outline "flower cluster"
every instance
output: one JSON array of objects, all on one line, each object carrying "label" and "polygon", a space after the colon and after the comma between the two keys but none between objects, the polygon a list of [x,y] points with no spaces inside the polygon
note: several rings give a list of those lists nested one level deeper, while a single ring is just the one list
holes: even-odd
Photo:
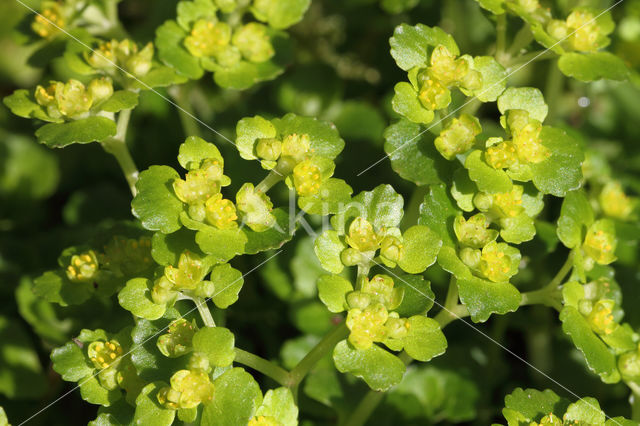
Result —
[{"label": "flower cluster", "polygon": [[142,49],[133,41],[126,39],[120,41],[113,39],[112,40],[100,42],[93,51],[83,51],[85,61],[98,72],[116,76],[123,72],[124,77],[129,77],[128,73],[130,73],[136,78],[142,77],[149,73],[153,64],[154,48],[151,42],[147,43]]},{"label": "flower cluster", "polygon": [[40,13],[35,16],[31,26],[32,30],[41,37],[48,39],[52,38],[59,34],[64,29],[67,22],[68,8],[66,7],[58,1],[46,0],[48,1],[43,1],[40,7]]},{"label": "flower cluster", "polygon": [[198,297],[209,297],[213,294],[214,286],[212,282],[203,280],[210,271],[211,266],[196,254],[186,251],[180,255],[177,267],[169,265],[164,268],[164,274],[155,280],[151,294],[152,300],[157,304],[162,305],[174,303],[180,291],[190,294],[194,294]]},{"label": "flower cluster", "polygon": [[610,42],[608,35],[614,31],[614,24],[608,14],[601,15],[598,11],[588,8],[580,7],[573,10],[564,21],[555,19],[549,20],[546,24],[546,32],[557,41],[566,40],[563,46],[568,49],[583,52],[591,52],[596,51],[607,46]]}]

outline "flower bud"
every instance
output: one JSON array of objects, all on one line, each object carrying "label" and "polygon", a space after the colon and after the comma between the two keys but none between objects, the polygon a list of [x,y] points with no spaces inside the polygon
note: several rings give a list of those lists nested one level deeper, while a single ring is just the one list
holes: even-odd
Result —
[{"label": "flower bud", "polygon": [[613,314],[613,310],[615,306],[615,301],[608,299],[600,300],[595,303],[592,310],[588,316],[587,319],[592,328],[596,333],[608,335],[612,333],[618,326],[618,325],[615,321]]},{"label": "flower bud", "polygon": [[618,362],[618,367],[622,376],[625,381],[632,381],[636,382],[640,381],[640,355],[637,349],[623,354],[619,357]]},{"label": "flower bud", "polygon": [[397,339],[403,339],[407,334],[410,326],[408,321],[403,318],[390,318],[385,322],[386,334],[388,338]]},{"label": "flower bud", "polygon": [[348,234],[345,239],[347,243],[353,248],[362,252],[373,251],[379,247],[379,240],[370,222],[361,217],[357,217],[350,223]]},{"label": "flower bud", "polygon": [[429,73],[434,78],[439,81],[442,85],[447,86],[460,81],[466,76],[470,69],[469,64],[465,59],[461,58],[456,60],[454,55],[443,45],[438,45],[431,53]]},{"label": "flower bud", "polygon": [[108,99],[112,96],[114,91],[111,79],[108,77],[103,77],[101,78],[97,78],[91,81],[88,87],[88,93],[92,98],[94,103],[98,103]]},{"label": "flower bud", "polygon": [[222,194],[216,194],[210,198],[209,198],[205,204],[206,210],[206,218],[209,223],[220,229],[233,229],[238,227],[236,220],[238,218],[235,206],[231,200],[225,199],[222,198]]},{"label": "flower bud", "polygon": [[168,303],[177,296],[177,292],[173,288],[173,283],[170,281],[164,275],[156,280],[152,289],[151,294],[151,298],[153,302],[159,305],[164,305]]},{"label": "flower bud", "polygon": [[441,131],[439,136],[434,141],[436,147],[441,154],[449,160],[454,159],[456,155],[461,154],[472,148],[475,138],[482,130],[479,121],[474,117],[467,114],[463,114],[458,118],[453,119],[449,125],[445,129]]},{"label": "flower bud", "polygon": [[359,291],[354,291],[347,294],[346,298],[347,304],[350,308],[363,310],[364,309],[371,304],[374,299],[373,295]]},{"label": "flower bud", "polygon": [[541,143],[540,136],[542,126],[540,122],[536,120],[530,120],[528,124],[517,130],[512,131],[513,139],[513,145],[515,146],[518,157],[525,164],[530,163],[534,164],[539,163],[547,159],[551,154],[549,150]]},{"label": "flower bud", "polygon": [[203,353],[199,352],[194,352],[190,356],[188,364],[188,370],[201,370],[208,373],[211,369],[208,357]]},{"label": "flower bud", "polygon": [[174,321],[169,325],[167,333],[159,337],[157,341],[157,347],[164,356],[171,358],[176,358],[191,352],[192,348],[192,338],[196,331],[194,324],[184,319],[179,319]]},{"label": "flower bud", "polygon": [[479,268],[480,263],[482,254],[480,249],[474,249],[470,247],[465,247],[460,250],[459,255],[460,259],[470,268],[475,269]]},{"label": "flower bud", "polygon": [[563,421],[553,413],[550,413],[541,418],[540,425],[541,426],[563,426]]},{"label": "flower bud", "polygon": [[115,340],[105,341],[100,340],[92,342],[87,349],[88,356],[96,368],[103,369],[115,364],[119,362],[124,352],[120,344]]},{"label": "flower bud", "polygon": [[631,200],[624,192],[621,185],[618,182],[610,181],[604,187],[601,192],[599,197],[600,205],[605,215],[616,219],[625,220],[629,218],[633,210],[633,204]]},{"label": "flower bud", "polygon": [[362,256],[358,250],[349,247],[341,252],[341,259],[342,263],[346,266],[354,266],[358,264],[362,260]]},{"label": "flower bud", "polygon": [[473,203],[479,210],[484,211],[488,211],[493,205],[493,197],[491,194],[480,192],[475,195],[473,199]]},{"label": "flower bud", "polygon": [[108,71],[114,69],[117,64],[117,60],[115,53],[115,48],[118,44],[118,40],[113,40],[100,43],[91,53],[85,52],[84,55],[85,59],[89,65],[98,70]]},{"label": "flower bud", "polygon": [[583,299],[578,302],[578,309],[581,314],[585,316],[587,316],[592,312],[593,308],[593,301],[588,299]]},{"label": "flower bud", "polygon": [[235,31],[232,38],[232,44],[238,48],[242,54],[248,61],[258,63],[267,61],[274,56],[275,51],[271,43],[270,38],[267,32],[267,27],[259,23],[251,22],[242,26]]},{"label": "flower bud", "polygon": [[600,29],[594,15],[589,11],[581,8],[573,11],[566,19],[566,24],[571,34],[569,38],[569,43],[575,50],[585,52],[596,51],[599,47]]},{"label": "flower bud", "polygon": [[258,158],[270,161],[275,161],[279,158],[282,151],[282,143],[280,140],[273,138],[263,138],[258,140],[255,150]]},{"label": "flower bud", "polygon": [[99,271],[99,263],[96,254],[92,249],[87,252],[71,256],[70,264],[67,266],[66,273],[69,280],[76,282],[87,282],[95,280]]},{"label": "flower bud", "polygon": [[392,278],[386,275],[378,274],[369,280],[365,280],[362,285],[362,292],[373,296],[377,301],[385,306],[388,310],[392,310],[396,308],[401,304],[404,294],[404,288],[394,288],[394,282]]},{"label": "flower bud", "polygon": [[137,77],[141,77],[147,74],[150,70],[152,66],[152,60],[154,53],[154,49],[153,45],[150,41],[143,49],[138,52],[134,54],[126,61],[125,65],[125,69]]},{"label": "flower bud", "polygon": [[182,202],[189,204],[203,204],[212,196],[220,192],[221,184],[209,171],[201,169],[197,169],[188,172],[184,180],[178,178],[173,183],[173,188],[176,195]]},{"label": "flower bud", "polygon": [[549,35],[556,40],[565,40],[568,34],[569,34],[569,30],[567,26],[565,21],[555,19],[550,21],[547,25],[546,30]]},{"label": "flower bud", "polygon": [[607,219],[601,219],[592,224],[587,231],[584,243],[583,248],[587,255],[597,263],[603,265],[609,264],[616,260],[615,251],[617,244],[617,240],[615,234],[615,226],[613,222]]},{"label": "flower bud", "polygon": [[403,245],[401,240],[397,237],[390,235],[386,235],[383,239],[380,246],[380,255],[393,262],[397,262],[402,257],[403,253]]},{"label": "flower bud", "polygon": [[243,223],[247,224],[251,229],[257,232],[261,232],[267,230],[275,224],[275,217],[271,212],[273,205],[269,197],[264,193],[255,190],[253,184],[249,183],[245,183],[240,189],[236,195],[236,205],[237,209],[241,214]]}]

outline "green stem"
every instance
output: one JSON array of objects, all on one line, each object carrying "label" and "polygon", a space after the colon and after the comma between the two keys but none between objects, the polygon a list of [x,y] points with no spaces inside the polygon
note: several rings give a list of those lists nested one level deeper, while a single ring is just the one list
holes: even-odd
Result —
[{"label": "green stem", "polygon": [[631,420],[640,421],[640,386],[633,382],[626,382],[627,386],[631,389],[631,394],[629,398],[629,402],[631,406]]},{"label": "green stem", "polygon": [[323,338],[290,372],[288,386],[291,387],[297,386],[317,363],[321,359],[335,347],[337,343],[345,338],[348,334],[348,329],[345,323],[342,323],[326,335]]},{"label": "green stem", "polygon": [[573,256],[571,252],[567,258],[565,262],[556,275],[552,279],[544,288],[545,289],[553,291],[553,290],[557,289],[562,282],[572,269],[573,267]]},{"label": "green stem", "polygon": [[460,319],[469,316],[469,312],[465,305],[460,304],[451,308],[443,309],[433,318],[439,323],[441,328],[443,328],[450,323],[457,319]]},{"label": "green stem", "polygon": [[497,34],[496,45],[496,60],[500,63],[507,59],[505,51],[506,45],[507,18],[507,14],[504,13],[497,16],[496,30]]},{"label": "green stem", "polygon": [[539,290],[523,293],[521,301],[520,306],[533,305],[543,305],[551,307],[555,309],[559,312],[562,310],[562,295],[560,291],[556,289],[552,291],[546,287]]},{"label": "green stem", "polygon": [[519,54],[521,50],[528,46],[534,39],[533,33],[531,31],[529,25],[524,25],[516,34],[512,42],[511,46],[507,49],[507,54],[511,57],[515,56]]},{"label": "green stem", "polygon": [[545,90],[545,100],[548,106],[547,122],[551,123],[555,120],[557,111],[558,99],[561,96],[564,82],[564,76],[561,72],[556,61],[549,64],[549,68]]},{"label": "green stem", "polygon": [[554,58],[558,55],[556,53],[550,50],[546,50],[544,51],[535,51],[516,57],[511,60],[506,64],[508,72],[514,72],[514,69],[518,67],[531,62],[535,62]]},{"label": "green stem", "polygon": [[193,300],[206,327],[216,327],[215,322],[208,307],[205,299],[197,297],[195,297],[191,300]]},{"label": "green stem", "polygon": [[420,205],[423,203],[425,195],[428,194],[429,186],[417,186],[414,190],[409,200],[409,203],[406,208],[400,227],[403,231],[416,224],[420,213]]},{"label": "green stem", "polygon": [[102,146],[105,151],[113,155],[117,161],[124,175],[133,196],[137,195],[135,185],[138,178],[139,172],[131,156],[125,141],[131,110],[126,110],[119,113],[117,123],[117,131],[115,136],[102,142]]},{"label": "green stem", "polygon": [[179,105],[179,116],[185,136],[196,136],[201,137],[200,129],[197,122],[193,117],[195,116],[190,97],[191,96],[192,84],[183,84],[185,85],[175,86],[170,92],[178,105]]},{"label": "green stem", "polygon": [[344,426],[363,426],[367,420],[384,397],[384,392],[369,391],[361,401],[348,419],[344,424]]},{"label": "green stem", "polygon": [[481,101],[474,97],[464,105],[464,106],[461,110],[461,115],[463,114],[474,115],[477,111],[482,105],[483,104]]},{"label": "green stem", "polygon": [[255,190],[261,192],[265,193],[284,178],[283,174],[280,173],[276,170],[272,170],[255,188]]},{"label": "green stem", "polygon": [[235,347],[235,357],[234,362],[242,364],[255,370],[271,378],[281,385],[288,386],[290,379],[290,374],[282,368],[274,363],[254,354]]}]

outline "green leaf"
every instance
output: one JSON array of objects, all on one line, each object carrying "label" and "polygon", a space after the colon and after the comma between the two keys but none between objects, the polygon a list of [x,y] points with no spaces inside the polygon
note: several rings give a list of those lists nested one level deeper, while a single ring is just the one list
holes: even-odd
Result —
[{"label": "green leaf", "polygon": [[433,134],[422,130],[422,126],[405,119],[401,119],[385,129],[383,136],[385,140],[384,149],[389,157],[393,170],[403,178],[419,185],[430,185],[442,183],[449,178],[451,171],[451,163],[442,157],[435,147]]},{"label": "green leaf", "polygon": [[88,426],[123,426],[132,424],[134,413],[134,408],[122,398],[108,407],[99,407],[96,419],[88,423]]},{"label": "green leaf", "polygon": [[196,233],[196,242],[202,251],[207,254],[220,263],[226,262],[239,254],[241,254],[245,251],[245,247],[247,243],[247,234],[241,229],[231,229],[223,230],[211,226],[207,226]]},{"label": "green leaf", "polygon": [[258,9],[255,5],[252,9],[254,16],[259,20],[268,23],[270,27],[277,29],[285,29],[299,22],[303,17],[312,0],[278,0],[263,2],[264,6]]},{"label": "green leaf", "polygon": [[176,70],[167,66],[159,66],[155,65],[146,75],[140,77],[137,81],[133,82],[132,87],[142,90],[150,90],[159,87],[166,87],[186,83],[189,79],[182,75],[178,74]]},{"label": "green leaf", "polygon": [[35,399],[42,398],[47,390],[47,382],[31,336],[23,326],[18,318],[0,316],[0,340],[3,344],[0,353],[0,393],[11,399]]},{"label": "green leaf", "polygon": [[180,177],[175,170],[167,166],[152,166],[141,173],[136,184],[137,193],[132,202],[132,214],[139,219],[145,229],[161,232],[167,234],[177,231],[182,226],[179,219],[180,214],[183,210],[183,204],[176,196],[173,189],[173,182]]},{"label": "green leaf", "polygon": [[464,164],[465,168],[468,169],[470,179],[475,182],[479,190],[489,193],[502,193],[509,192],[512,187],[512,180],[503,169],[496,169],[488,165],[484,159],[483,152],[479,150],[473,150],[467,157]]},{"label": "green leaf", "polygon": [[605,334],[601,336],[602,340],[618,355],[627,352],[635,350],[637,346],[634,335],[635,333],[629,323],[623,323],[612,332],[609,334]]},{"label": "green leaf", "polygon": [[187,170],[198,169],[204,160],[217,160],[222,165],[224,164],[224,160],[217,147],[213,144],[208,142],[197,136],[188,136],[184,143],[181,144],[179,149],[178,160],[181,166]]},{"label": "green leaf", "polygon": [[536,234],[536,230],[534,220],[526,214],[523,213],[515,217],[504,218],[500,219],[500,223],[501,229],[500,234],[503,239],[507,242],[515,244],[520,244],[524,242],[532,240]]},{"label": "green leaf", "polygon": [[589,369],[600,376],[603,382],[608,383],[617,383],[620,379],[620,375],[617,368],[616,359],[614,355],[607,347],[603,341],[595,335],[587,321],[576,308],[569,306],[565,306],[560,314],[563,331],[570,336],[574,344],[583,354]]},{"label": "green leaf", "polygon": [[82,349],[74,342],[69,342],[63,346],[52,350],[51,357],[54,371],[61,375],[64,381],[78,382],[83,378],[93,374],[94,368],[86,359]]},{"label": "green leaf", "polygon": [[293,396],[289,388],[279,387],[279,388],[268,390],[264,396],[262,404],[255,413],[255,416],[263,416],[275,419],[283,426],[298,426],[298,408],[295,403]]},{"label": "green leaf", "polygon": [[209,426],[245,425],[249,422],[262,402],[262,394],[257,383],[250,374],[240,368],[234,368],[227,371],[214,381],[215,397],[210,403],[204,406],[201,425]]},{"label": "green leaf", "polygon": [[172,67],[179,73],[191,79],[195,80],[201,78],[204,72],[200,64],[199,58],[194,57],[183,47],[182,43],[187,34],[175,21],[166,21],[164,24],[157,28],[156,33],[155,46],[157,47],[159,58],[166,64]]},{"label": "green leaf", "polygon": [[170,426],[174,421],[176,410],[166,409],[160,405],[157,398],[157,394],[160,389],[168,385],[162,382],[155,382],[147,385],[142,389],[136,400],[136,405],[133,424],[137,425],[148,424],[152,424],[155,426]]},{"label": "green leaf", "polygon": [[417,315],[409,318],[408,323],[409,327],[407,336],[403,339],[404,349],[406,353],[414,359],[419,361],[426,362],[444,353],[447,347],[447,341],[441,330],[439,323],[433,319]]},{"label": "green leaf", "polygon": [[442,245],[442,241],[439,236],[428,227],[423,225],[415,225],[406,230],[403,234],[403,248],[402,253],[398,261],[398,266],[408,273],[413,274],[417,274],[421,273],[434,263],[435,263],[437,255]]},{"label": "green leaf", "polygon": [[389,391],[384,402],[395,409],[394,412],[401,412],[403,419],[410,419],[419,423],[425,417],[431,421],[446,421],[454,423],[473,420],[476,415],[476,407],[480,393],[475,383],[461,374],[459,370],[449,370],[436,368],[430,365],[417,367],[413,365],[408,367],[402,382]]},{"label": "green leaf", "polygon": [[210,364],[216,367],[226,367],[230,365],[235,358],[235,349],[234,351],[235,340],[234,336],[228,328],[218,327],[207,327],[197,331],[193,337],[193,345],[194,351],[203,353],[208,357]]},{"label": "green leaf", "polygon": [[394,33],[390,40],[391,51],[391,55],[401,69],[407,71],[414,67],[419,66],[425,67],[428,62],[428,47],[435,47],[438,45],[443,45],[448,49],[450,53],[456,56],[460,53],[453,37],[438,27],[430,27],[420,24],[413,26],[402,24],[395,28]]},{"label": "green leaf", "polygon": [[595,398],[589,397],[585,397],[569,405],[563,419],[567,423],[583,424],[596,425],[604,424],[606,419],[605,413],[601,410],[598,402]]},{"label": "green leaf", "polygon": [[280,135],[285,136],[295,134],[308,134],[310,141],[310,146],[315,155],[332,159],[336,158],[344,148],[345,142],[340,136],[334,124],[311,117],[303,117],[290,113],[281,118],[272,119],[272,122]]},{"label": "green leaf", "polygon": [[343,340],[334,347],[333,356],[336,368],[343,373],[348,372],[362,379],[368,384],[371,389],[378,391],[384,391],[401,382],[405,369],[404,363],[396,356],[376,345],[371,346],[368,350],[359,350],[350,345],[346,340]]},{"label": "green leaf", "polygon": [[330,312],[336,313],[343,312],[346,308],[346,294],[354,290],[350,281],[343,277],[338,275],[323,275],[318,278],[317,285],[320,300],[325,304]]},{"label": "green leaf", "polygon": [[491,56],[481,56],[473,58],[473,68],[482,75],[482,87],[473,92],[474,96],[479,100],[483,102],[494,102],[504,92],[507,82],[507,73],[504,67],[500,64]]},{"label": "green leaf", "polygon": [[116,388],[116,389],[109,390],[101,386],[97,376],[88,376],[79,382],[80,391],[82,399],[92,404],[107,406],[111,405],[122,397],[122,393],[120,389]]},{"label": "green leaf", "polygon": [[363,216],[373,225],[375,230],[397,227],[402,219],[404,201],[401,195],[398,194],[391,185],[385,185],[383,184],[378,186],[371,191],[364,191],[352,198],[352,201],[344,213],[337,215],[332,218],[331,222],[334,227],[339,233],[343,234],[348,224],[349,219]]},{"label": "green leaf", "polygon": [[404,295],[400,306],[393,310],[403,317],[409,317],[415,315],[425,315],[433,307],[435,295],[431,289],[430,282],[425,280],[421,275],[401,275],[394,278],[394,287],[404,289]]},{"label": "green leaf", "polygon": [[173,233],[167,235],[160,232],[153,233],[152,242],[151,254],[155,262],[163,266],[172,265],[177,265],[181,254],[186,250],[195,253],[199,253],[199,248],[195,242],[195,233],[189,229],[183,228]]},{"label": "green leaf", "polygon": [[276,222],[273,226],[265,231],[259,232],[254,231],[247,227],[242,228],[242,232],[246,235],[246,244],[244,247],[244,253],[249,254],[254,254],[273,249],[278,249],[293,238],[294,228],[289,215],[284,208],[276,208],[271,213],[275,216]]},{"label": "green leaf", "polygon": [[457,282],[461,301],[468,309],[473,322],[485,322],[493,313],[502,315],[511,312],[515,312],[518,308],[522,298],[520,292],[512,284],[505,282],[498,282],[496,283],[471,276],[463,278],[459,277]]},{"label": "green leaf", "polygon": [[560,397],[551,390],[540,391],[533,389],[528,389],[524,390],[520,388],[516,388],[513,392],[505,397],[505,408],[522,414],[527,421],[538,421],[547,414],[553,413],[557,416],[562,417],[570,401]]},{"label": "green leaf", "polygon": [[11,111],[15,115],[25,118],[29,118],[36,117],[48,121],[58,121],[48,118],[40,105],[33,101],[30,96],[29,91],[22,89],[18,89],[12,94],[4,98],[3,102]]},{"label": "green leaf", "polygon": [[207,19],[216,18],[217,7],[213,0],[195,0],[193,1],[180,1],[177,6],[176,11],[178,24],[186,30],[189,30],[192,24],[199,19]]},{"label": "green leaf", "polygon": [[621,58],[609,52],[603,52],[581,53],[572,52],[561,55],[558,61],[558,68],[567,76],[572,77],[578,80],[588,82],[603,79],[622,81],[627,79],[629,75],[629,69]]},{"label": "green leaf", "polygon": [[166,305],[159,305],[153,302],[151,298],[151,290],[153,286],[153,282],[146,278],[136,278],[128,281],[125,287],[118,293],[118,301],[123,308],[129,311],[137,317],[152,320],[162,317],[166,309]]},{"label": "green leaf", "polygon": [[303,196],[298,198],[298,206],[307,213],[325,216],[329,214],[336,214],[342,211],[351,200],[351,195],[354,191],[344,180],[335,178],[328,178],[322,185],[318,193],[312,196],[307,197]]},{"label": "green leaf", "polygon": [[497,15],[505,13],[503,6],[504,0],[476,0],[479,5],[483,8]]},{"label": "green leaf", "polygon": [[57,303],[62,306],[75,305],[81,304],[91,297],[93,289],[91,283],[81,282],[71,282],[67,277],[65,273],[61,271],[49,271],[34,280],[33,292],[39,297],[49,302]]},{"label": "green leaf", "polygon": [[594,221],[594,214],[590,204],[582,190],[568,192],[563,201],[560,216],[558,220],[557,231],[557,235],[566,247],[571,248],[575,248],[582,244],[584,237],[584,229],[590,226]]},{"label": "green leaf", "polygon": [[418,223],[427,226],[433,231],[437,233],[445,245],[454,246],[456,243],[456,238],[453,232],[453,223],[455,218],[459,211],[456,207],[454,202],[449,196],[444,185],[433,185],[429,187],[429,192],[425,195],[424,202],[420,205]]},{"label": "green leaf", "polygon": [[434,116],[434,112],[423,107],[418,98],[418,94],[412,85],[406,82],[398,82],[394,88],[394,95],[392,99],[392,106],[394,111],[415,123],[429,124],[433,120]]},{"label": "green leaf", "polygon": [[100,142],[116,134],[116,124],[113,120],[103,117],[93,116],[87,118],[65,123],[50,123],[43,126],[38,129],[35,134],[39,142],[53,148],[59,148],[75,143],[83,144],[96,141]]},{"label": "green leaf", "polygon": [[451,189],[450,188],[451,195],[455,200],[460,209],[467,212],[472,212],[475,208],[473,201],[474,195],[479,191],[477,186],[469,177],[468,171],[463,168],[458,168],[453,175],[453,183]]},{"label": "green leaf", "polygon": [[330,272],[337,274],[341,272],[344,268],[340,255],[347,246],[340,238],[337,232],[333,230],[326,230],[316,238],[314,245],[314,250],[323,268]]},{"label": "green leaf", "polygon": [[497,102],[500,113],[504,115],[508,110],[519,109],[524,110],[529,112],[530,117],[543,122],[548,112],[548,108],[545,102],[542,94],[538,88],[522,87],[518,88],[510,87],[498,98]]},{"label": "green leaf", "polygon": [[112,96],[107,100],[99,105],[99,109],[103,111],[111,112],[115,113],[124,110],[128,110],[132,109],[138,105],[138,93],[133,92],[128,90],[121,90],[114,92]]},{"label": "green leaf", "polygon": [[541,141],[544,146],[550,150],[551,156],[545,160],[539,163],[531,164],[531,168],[533,172],[533,176],[532,180],[534,184],[541,192],[551,194],[558,197],[564,197],[567,192],[579,188],[582,180],[582,164],[584,160],[584,152],[580,147],[577,140],[569,135],[563,130],[547,126],[544,126],[540,135]]},{"label": "green leaf", "polygon": [[255,146],[259,138],[260,139],[276,138],[276,129],[270,121],[265,119],[260,116],[256,116],[252,117],[247,117],[238,121],[236,128],[236,145],[241,157],[248,160],[252,160],[257,158],[254,154]]},{"label": "green leaf", "polygon": [[[142,319],[138,320],[131,333],[133,344],[131,351],[131,360],[135,367],[140,377],[147,382],[159,380],[167,377],[167,372],[176,371],[187,367],[188,357],[169,358],[163,355],[159,350],[156,344],[157,339],[168,327],[172,320],[177,318],[179,314],[174,310],[169,310],[163,319],[152,321]],[[167,315],[171,312],[172,315]]]},{"label": "green leaf", "polygon": [[218,308],[225,309],[238,300],[238,295],[243,285],[244,281],[242,273],[228,264],[223,264],[214,267],[211,272],[209,280],[214,283],[214,293],[211,299]]}]

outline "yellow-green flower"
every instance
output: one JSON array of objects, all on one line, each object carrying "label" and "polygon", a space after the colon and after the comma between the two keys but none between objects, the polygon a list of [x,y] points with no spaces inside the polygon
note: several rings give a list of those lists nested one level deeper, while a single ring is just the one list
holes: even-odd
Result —
[{"label": "yellow-green flower", "polygon": [[613,314],[613,310],[615,306],[615,301],[608,299],[604,299],[596,302],[587,318],[588,321],[594,331],[598,333],[607,335],[612,333],[618,326],[618,325],[615,321]]},{"label": "yellow-green flower", "polygon": [[36,34],[43,38],[52,38],[63,30],[66,24],[62,4],[56,1],[44,1],[42,4],[42,8],[40,13],[36,15],[32,23],[31,27]]},{"label": "yellow-green flower", "polygon": [[356,217],[350,225],[348,233],[345,239],[347,243],[350,246],[362,252],[377,250],[379,246],[379,239],[374,229],[372,224],[362,217]]},{"label": "yellow-green flower", "polygon": [[201,370],[179,370],[171,377],[170,382],[171,386],[163,388],[158,392],[158,401],[167,408],[175,409],[182,408],[192,408],[196,407],[201,403],[209,402],[213,398],[214,390],[214,386],[211,382],[207,373]]},{"label": "yellow-green flower", "polygon": [[196,21],[189,35],[185,38],[184,43],[188,51],[195,57],[213,57],[217,55],[228,48],[231,40],[231,28],[227,23],[216,21],[200,19]]},{"label": "yellow-green flower", "polygon": [[453,119],[445,129],[441,131],[439,136],[434,141],[436,147],[441,154],[449,160],[454,159],[456,155],[461,154],[472,148],[476,136],[483,132],[478,119],[467,114],[463,114],[458,118]]},{"label": "yellow-green flower", "polygon": [[437,79],[429,77],[428,74],[423,74],[421,79],[419,75],[419,85],[418,98],[424,108],[432,111],[447,107],[451,101],[451,95],[450,90]]},{"label": "yellow-green flower", "polygon": [[232,201],[227,199],[222,198],[222,194],[218,193],[208,199],[205,204],[207,221],[214,226],[220,229],[235,229],[238,225],[236,221],[238,217],[237,215],[236,208]]},{"label": "yellow-green flower", "polygon": [[323,179],[323,172],[317,164],[310,158],[299,163],[294,167],[293,174],[293,181],[296,191],[299,196],[310,196],[319,192]]},{"label": "yellow-green flower", "polygon": [[458,240],[462,245],[478,249],[483,247],[490,242],[495,240],[498,235],[498,230],[488,229],[490,224],[485,215],[480,213],[471,217],[467,220],[461,215],[457,216],[454,222],[454,231]]},{"label": "yellow-green flower", "polygon": [[105,341],[100,340],[92,342],[87,349],[89,358],[97,369],[103,369],[113,365],[121,360],[120,358],[124,351],[118,341],[111,339],[113,340]]},{"label": "yellow-green flower", "polygon": [[96,254],[92,249],[88,251],[80,254],[73,255],[71,258],[70,263],[67,267],[66,274],[69,280],[77,282],[88,282],[92,281],[97,277],[99,270],[99,263]]},{"label": "yellow-green flower", "polygon": [[165,267],[164,273],[166,278],[171,282],[176,290],[183,290],[181,289],[191,290],[195,289],[204,278],[208,271],[200,257],[195,254],[185,250],[180,256],[177,267],[172,266],[170,265]]},{"label": "yellow-green flower", "polygon": [[157,341],[157,346],[161,353],[166,356],[172,358],[181,356],[191,351],[192,339],[196,331],[194,324],[184,319],[179,319],[174,321],[169,325],[167,333],[159,337]]},{"label": "yellow-green flower", "polygon": [[615,234],[615,225],[609,219],[601,219],[592,224],[587,231],[584,243],[583,248],[587,255],[597,263],[603,265],[609,264],[616,260],[615,251],[617,244],[617,240]]},{"label": "yellow-green flower", "polygon": [[310,140],[308,134],[290,134],[283,138],[282,142],[281,151],[282,157],[286,157],[292,160],[294,164],[296,164],[304,160],[308,154],[312,152],[310,144]]},{"label": "yellow-green flower", "polygon": [[387,331],[384,326],[389,316],[388,312],[383,304],[377,303],[369,306],[362,310],[356,308],[349,310],[346,321],[347,326],[351,332],[348,338],[349,342],[355,347],[362,350],[370,348],[374,342],[378,342],[384,340]]},{"label": "yellow-green flower", "polygon": [[242,26],[235,31],[232,38],[233,45],[237,47],[245,58],[251,62],[264,62],[270,59],[275,53],[268,34],[266,26],[255,22],[251,22]]},{"label": "yellow-green flower", "polygon": [[617,182],[611,181],[606,184],[602,190],[599,197],[600,205],[605,215],[620,220],[627,220],[633,211],[633,204],[632,199],[625,194],[621,185]]},{"label": "yellow-green flower", "polygon": [[149,268],[155,263],[151,257],[151,239],[145,236],[135,239],[131,239],[120,236],[115,236],[104,248],[104,257],[105,266],[113,273],[118,276],[132,276]]},{"label": "yellow-green flower", "polygon": [[281,423],[276,419],[270,416],[254,416],[256,417],[252,417],[249,421],[248,426],[281,426]]},{"label": "yellow-green flower", "polygon": [[275,222],[275,217],[271,212],[273,205],[269,197],[262,192],[257,191],[251,183],[245,183],[240,189],[236,195],[236,206],[241,215],[243,223],[247,224],[251,229],[257,232],[261,232],[266,230],[273,226]]},{"label": "yellow-green flower", "polygon": [[485,152],[485,161],[492,167],[496,169],[509,168],[513,166],[518,160],[515,145],[510,141],[502,141],[488,147]]},{"label": "yellow-green flower", "polygon": [[[517,249],[512,247],[505,243],[498,243],[492,240],[483,248],[480,261],[480,271],[488,280],[495,282],[504,282],[508,281],[510,277],[516,274],[518,269],[519,253]],[[517,261],[512,260],[512,255],[518,253]]]},{"label": "yellow-green flower", "polygon": [[593,14],[589,11],[582,9],[576,9],[566,18],[566,24],[571,34],[569,38],[569,44],[576,50],[586,52],[595,51],[599,48],[598,41],[600,37],[600,30]]},{"label": "yellow-green flower", "polygon": [[523,186],[519,185],[513,185],[512,189],[510,192],[493,194],[493,206],[500,216],[506,218],[511,217],[515,217],[524,212],[522,205]]},{"label": "yellow-green flower", "polygon": [[384,305],[388,310],[392,310],[398,307],[402,301],[404,294],[403,288],[395,288],[393,279],[387,275],[377,274],[372,278],[363,281],[361,291],[374,297],[375,301]]}]

